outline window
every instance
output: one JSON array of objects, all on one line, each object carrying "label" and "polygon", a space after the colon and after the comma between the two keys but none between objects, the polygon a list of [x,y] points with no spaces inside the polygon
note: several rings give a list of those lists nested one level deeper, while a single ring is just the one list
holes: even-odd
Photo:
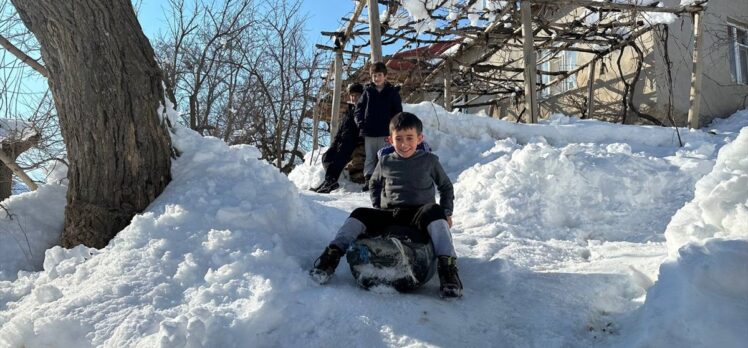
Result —
[{"label": "window", "polygon": [[735,81],[740,84],[748,84],[748,29],[744,27],[734,24],[730,24],[728,27],[730,59],[731,73]]},{"label": "window", "polygon": [[[554,56],[550,56],[554,53],[546,51],[541,53],[540,57],[542,62],[540,68],[542,70],[552,72],[563,72],[571,70],[577,67],[576,58],[576,51],[564,51],[556,52]],[[577,88],[576,75],[571,75],[562,81],[541,91],[541,97],[547,97],[563,93]],[[551,75],[541,74],[541,82],[545,85],[554,80],[559,75]]]}]

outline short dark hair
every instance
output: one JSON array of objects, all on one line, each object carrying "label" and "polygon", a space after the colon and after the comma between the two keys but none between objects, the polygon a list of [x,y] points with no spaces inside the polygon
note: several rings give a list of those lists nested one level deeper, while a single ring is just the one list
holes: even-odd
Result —
[{"label": "short dark hair", "polygon": [[423,130],[423,125],[421,120],[415,115],[411,113],[407,112],[400,112],[393,117],[390,122],[389,127],[390,133],[393,133],[395,131],[400,131],[408,129],[416,129],[417,134],[421,134]]},{"label": "short dark hair", "polygon": [[384,62],[376,62],[370,66],[370,74],[378,73],[382,73],[387,76],[387,68]]},{"label": "short dark hair", "polygon": [[355,82],[357,83],[352,83],[348,85],[347,89],[349,93],[352,93],[363,94],[364,88],[362,84]]}]

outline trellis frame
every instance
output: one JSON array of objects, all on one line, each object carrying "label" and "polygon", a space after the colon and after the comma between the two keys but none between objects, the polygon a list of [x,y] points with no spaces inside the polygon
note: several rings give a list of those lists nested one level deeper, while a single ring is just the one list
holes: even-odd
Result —
[{"label": "trellis frame", "polygon": [[[707,0],[702,0],[686,6],[669,7],[584,0],[516,0],[493,14],[495,19],[483,28],[462,25],[467,19],[470,7],[477,0],[468,0],[460,8],[455,19],[448,21],[437,13],[440,8],[430,11],[444,26],[419,34],[413,29],[416,22],[411,20],[404,27],[396,28],[389,26],[388,21],[397,11],[400,4],[394,0],[378,0],[379,4],[387,6],[386,18],[381,22],[381,44],[386,45],[400,42],[402,46],[395,55],[416,46],[448,41],[458,36],[470,39],[459,42],[456,50],[461,53],[435,64],[420,62],[426,71],[418,88],[404,90],[404,102],[416,102],[423,93],[439,92],[447,108],[461,108],[494,104],[512,97],[519,91],[524,98],[529,123],[537,122],[537,93],[558,83],[584,69],[594,70],[597,62],[612,52],[627,46],[637,38],[653,29],[636,20],[629,22],[603,23],[593,26],[580,25],[581,20],[573,22],[571,27],[561,27],[546,19],[551,12],[570,13],[573,9],[585,8],[594,13],[624,13],[636,19],[636,14],[646,12],[693,16],[695,41],[689,115],[689,127],[698,128],[699,92],[701,77],[700,43],[702,31],[700,17],[705,9]],[[318,49],[333,49],[347,56],[349,71],[364,54],[360,51],[377,41],[368,30],[369,22],[359,19],[363,2],[371,3],[376,0],[359,0],[344,32],[321,32],[325,35],[338,38],[343,47],[336,48],[317,44]],[[545,49],[555,53],[566,50],[592,53],[593,58],[569,71],[553,73],[536,69],[541,62],[533,61],[538,51]],[[509,60],[500,65],[488,64],[487,60],[500,50],[508,49],[516,50],[522,49],[525,68],[520,71],[513,66],[519,59]],[[458,85],[452,77],[468,77],[492,88],[483,90],[470,85]],[[456,102],[466,95],[496,96],[486,102]],[[556,76],[549,83],[543,84],[533,80],[538,74]],[[588,100],[587,111],[591,113],[593,82],[591,78],[587,88]],[[615,34],[613,28],[630,28],[627,36]],[[608,48],[590,49],[585,47],[606,43]],[[402,83],[407,86],[415,74],[411,73]],[[369,42],[359,42],[358,37],[370,36]],[[471,52],[478,52],[473,60],[464,58],[471,56]],[[481,13],[482,19],[487,21],[489,13]],[[442,83],[435,83],[440,76],[446,76]],[[372,18],[372,23],[379,23],[378,18]],[[328,85],[326,80],[320,95]],[[448,1],[441,0],[440,7]],[[351,49],[345,49],[350,42]]]}]

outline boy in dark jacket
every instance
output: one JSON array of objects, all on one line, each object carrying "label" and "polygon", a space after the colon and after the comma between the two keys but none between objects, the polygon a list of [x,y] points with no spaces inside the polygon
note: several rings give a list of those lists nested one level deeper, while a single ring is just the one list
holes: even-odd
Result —
[{"label": "boy in dark jacket", "polygon": [[385,140],[389,133],[388,125],[392,117],[402,111],[401,99],[398,88],[386,81],[387,73],[386,65],[381,62],[376,62],[370,68],[372,83],[367,84],[365,89],[355,108],[355,116],[356,122],[360,129],[360,134],[364,136],[366,160],[364,166],[364,173],[367,183],[364,184],[364,191],[368,190],[368,182],[377,164],[377,151],[387,145]]},{"label": "boy in dark jacket", "polygon": [[328,193],[339,188],[338,180],[341,173],[347,163],[349,162],[358,142],[360,132],[354,118],[354,105],[363,92],[363,86],[358,83],[353,83],[348,86],[349,102],[348,109],[342,120],[341,125],[338,129],[332,142],[329,148],[322,157],[322,162],[326,169],[324,181],[318,186],[311,190],[320,193]]},{"label": "boy in dark jacket", "polygon": [[[338,231],[335,237],[316,262],[310,274],[315,281],[324,283],[328,281],[336,269],[340,259],[351,244],[362,234],[372,235],[390,225],[400,225],[413,227],[428,235],[432,241],[437,259],[437,269],[440,281],[440,296],[445,297],[462,297],[462,286],[456,265],[456,256],[450,231],[454,196],[452,184],[440,164],[437,156],[427,151],[418,151],[417,147],[423,140],[422,123],[414,114],[403,112],[395,116],[390,123],[390,140],[396,151],[382,156],[369,183],[371,199],[374,208],[356,208]],[[436,205],[434,185],[440,193],[440,203]]]}]

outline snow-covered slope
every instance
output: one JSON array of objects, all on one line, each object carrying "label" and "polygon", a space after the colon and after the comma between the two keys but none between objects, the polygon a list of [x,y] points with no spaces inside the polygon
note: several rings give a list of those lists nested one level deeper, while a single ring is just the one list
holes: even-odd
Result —
[{"label": "snow-covered slope", "polygon": [[[412,294],[399,294],[383,289],[373,292],[357,288],[343,261],[331,283],[320,287],[305,273],[352,209],[370,204],[359,186],[342,179],[342,188],[326,196],[305,190],[320,181],[324,171],[312,155],[287,178],[257,157],[256,149],[246,146],[229,147],[220,141],[181,129],[173,141],[185,153],[173,163],[173,181],[163,194],[102,250],[49,248],[42,259],[22,265],[20,248],[4,242],[0,287],[0,346],[21,347],[77,346],[134,347],[447,346],[517,346],[548,347],[643,344],[678,346],[714,342],[727,346],[737,343],[748,320],[740,314],[742,283],[725,283],[725,278],[741,276],[739,265],[745,256],[743,238],[690,245],[662,266],[661,276],[654,284],[679,220],[671,217],[683,207],[719,197],[700,195],[699,187],[726,185],[734,179],[731,162],[716,153],[748,123],[746,111],[713,126],[712,132],[680,130],[686,146],[679,147],[673,128],[623,126],[558,116],[540,125],[520,125],[477,116],[449,113],[430,103],[404,106],[424,120],[426,137],[456,186],[454,234],[466,296],[456,302],[438,299],[436,279]],[[46,226],[36,227],[54,241],[61,225],[65,186],[58,186],[46,194],[30,193],[23,199],[50,202],[44,208]],[[702,318],[689,315],[712,303],[704,297],[701,285],[683,286],[696,279],[722,294],[720,306],[734,310],[723,315],[732,322],[718,326],[724,341],[702,341],[718,327],[701,322],[723,317],[718,313]],[[703,329],[676,341],[646,333],[675,320]],[[718,191],[735,195],[721,209],[738,218],[745,207],[746,192]],[[35,209],[15,197],[3,203],[19,216],[32,216]],[[726,274],[704,274],[699,268],[717,261]],[[675,305],[686,308],[660,317],[653,316]],[[31,245],[34,256],[44,253],[46,245]],[[701,205],[706,216],[714,212],[710,205]],[[701,224],[699,218],[684,225]]]}]

